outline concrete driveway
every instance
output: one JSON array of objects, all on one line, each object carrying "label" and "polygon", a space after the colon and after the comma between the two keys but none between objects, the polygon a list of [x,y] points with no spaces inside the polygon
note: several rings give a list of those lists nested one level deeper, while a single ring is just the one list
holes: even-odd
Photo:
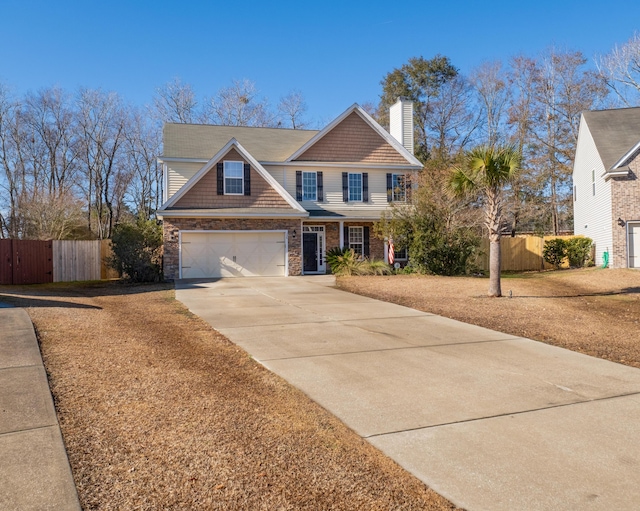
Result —
[{"label": "concrete driveway", "polygon": [[224,279],[211,282],[177,282],[176,298],[275,373],[289,381],[410,472],[457,505],[470,510],[638,510],[640,502],[640,370],[399,306],[343,292],[332,287],[332,277],[309,277]]}]

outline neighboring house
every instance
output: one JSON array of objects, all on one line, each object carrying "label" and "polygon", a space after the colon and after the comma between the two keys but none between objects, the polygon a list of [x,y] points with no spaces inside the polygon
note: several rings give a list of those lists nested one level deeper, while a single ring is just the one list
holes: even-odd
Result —
[{"label": "neighboring house", "polygon": [[584,112],[581,117],[573,174],[574,228],[575,234],[587,236],[594,240],[596,247],[596,265],[603,265],[603,254],[608,251],[610,268],[640,268],[640,161],[640,107]]},{"label": "neighboring house", "polygon": [[405,202],[409,196],[410,176],[421,169],[422,165],[413,155],[413,103],[400,99],[390,110],[392,136],[355,103],[321,131],[183,124],[166,124],[164,128],[164,149],[159,161],[163,166],[165,202],[157,213],[164,225],[164,270],[166,279],[316,274],[328,272],[325,257],[326,249],[334,247],[350,247],[364,257],[387,258],[387,243],[373,236],[372,225],[393,202]]}]

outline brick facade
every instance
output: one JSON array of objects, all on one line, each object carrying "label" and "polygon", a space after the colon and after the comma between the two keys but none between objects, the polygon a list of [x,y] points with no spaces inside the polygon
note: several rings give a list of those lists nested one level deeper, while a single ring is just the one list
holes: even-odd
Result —
[{"label": "brick facade", "polygon": [[300,156],[296,161],[344,162],[407,164],[406,160],[378,133],[361,118],[356,112],[352,112],[340,123]]},{"label": "brick facade", "polygon": [[[179,209],[194,209],[215,208],[219,209],[230,208],[246,208],[250,207],[263,208],[292,208],[287,202],[255,169],[251,168],[251,196],[237,195],[217,195],[217,172],[215,164],[188,192],[175,203],[174,208]],[[221,160],[229,160],[247,162],[235,149],[231,149]]]},{"label": "brick facade", "polygon": [[619,226],[617,222],[620,217],[624,222],[633,221],[640,221],[640,179],[637,178],[640,174],[640,151],[634,158],[629,165],[631,171],[629,177],[619,178],[611,178],[612,216],[613,243],[612,258],[612,266],[615,268],[625,268],[628,266],[627,239],[627,230],[626,226]]},{"label": "brick facade", "polygon": [[[369,230],[370,240],[369,238],[370,250],[369,257],[373,259],[384,260],[384,241],[374,236],[373,231],[373,222],[359,222],[355,221],[349,222],[344,221],[343,225],[344,227],[353,226],[368,226]],[[304,221],[304,225],[321,225],[325,226],[325,251],[340,246],[340,224],[337,222],[321,222],[323,221],[310,222]],[[345,247],[348,242],[345,238]]]},{"label": "brick facade", "polygon": [[[223,219],[201,218],[165,218],[163,222],[164,250],[163,263],[165,280],[173,280],[179,278],[179,231],[186,230],[288,230],[288,265],[289,275],[301,275],[301,244],[302,234],[301,223],[299,219]],[[296,230],[295,239],[292,233]]]}]

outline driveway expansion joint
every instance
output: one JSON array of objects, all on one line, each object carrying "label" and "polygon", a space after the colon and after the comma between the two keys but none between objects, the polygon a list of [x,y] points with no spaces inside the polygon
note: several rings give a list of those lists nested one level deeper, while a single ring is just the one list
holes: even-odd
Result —
[{"label": "driveway expansion joint", "polygon": [[53,427],[59,427],[59,422],[58,424],[57,419],[54,423],[46,424],[40,426],[22,429],[16,429],[2,433],[0,433],[0,437],[7,437],[16,434],[20,434],[28,432],[41,430],[46,429]]},{"label": "driveway expansion joint", "polygon": [[[271,358],[260,358],[265,362],[272,361],[304,359],[310,359],[322,357],[329,357],[347,355],[383,352],[388,352],[419,349],[429,349],[453,346],[467,345],[469,344],[474,345],[492,343],[496,343],[520,339],[515,337],[507,339],[497,339],[478,341],[468,341],[453,343],[426,345],[417,345],[413,344],[406,346],[402,346],[387,348],[379,348],[367,350],[359,350],[330,353],[322,353],[309,355]],[[408,342],[402,338],[387,334],[386,335],[404,342]],[[382,335],[386,334],[376,332],[369,332]]]},{"label": "driveway expansion joint", "polygon": [[590,399],[536,408],[525,410],[504,413],[475,418],[430,425],[426,426],[421,426],[394,431],[364,435],[361,436],[366,439],[389,436],[408,432],[432,429],[440,427],[471,423],[504,417],[528,414],[547,410],[567,407],[617,399],[627,397],[636,396],[640,395],[640,391],[616,395]]}]

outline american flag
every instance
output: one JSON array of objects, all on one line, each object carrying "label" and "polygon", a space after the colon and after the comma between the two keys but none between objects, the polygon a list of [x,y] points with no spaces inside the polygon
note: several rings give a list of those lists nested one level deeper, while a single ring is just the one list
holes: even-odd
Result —
[{"label": "american flag", "polygon": [[390,265],[393,265],[395,261],[395,257],[393,240],[391,237],[388,242],[388,261]]}]

